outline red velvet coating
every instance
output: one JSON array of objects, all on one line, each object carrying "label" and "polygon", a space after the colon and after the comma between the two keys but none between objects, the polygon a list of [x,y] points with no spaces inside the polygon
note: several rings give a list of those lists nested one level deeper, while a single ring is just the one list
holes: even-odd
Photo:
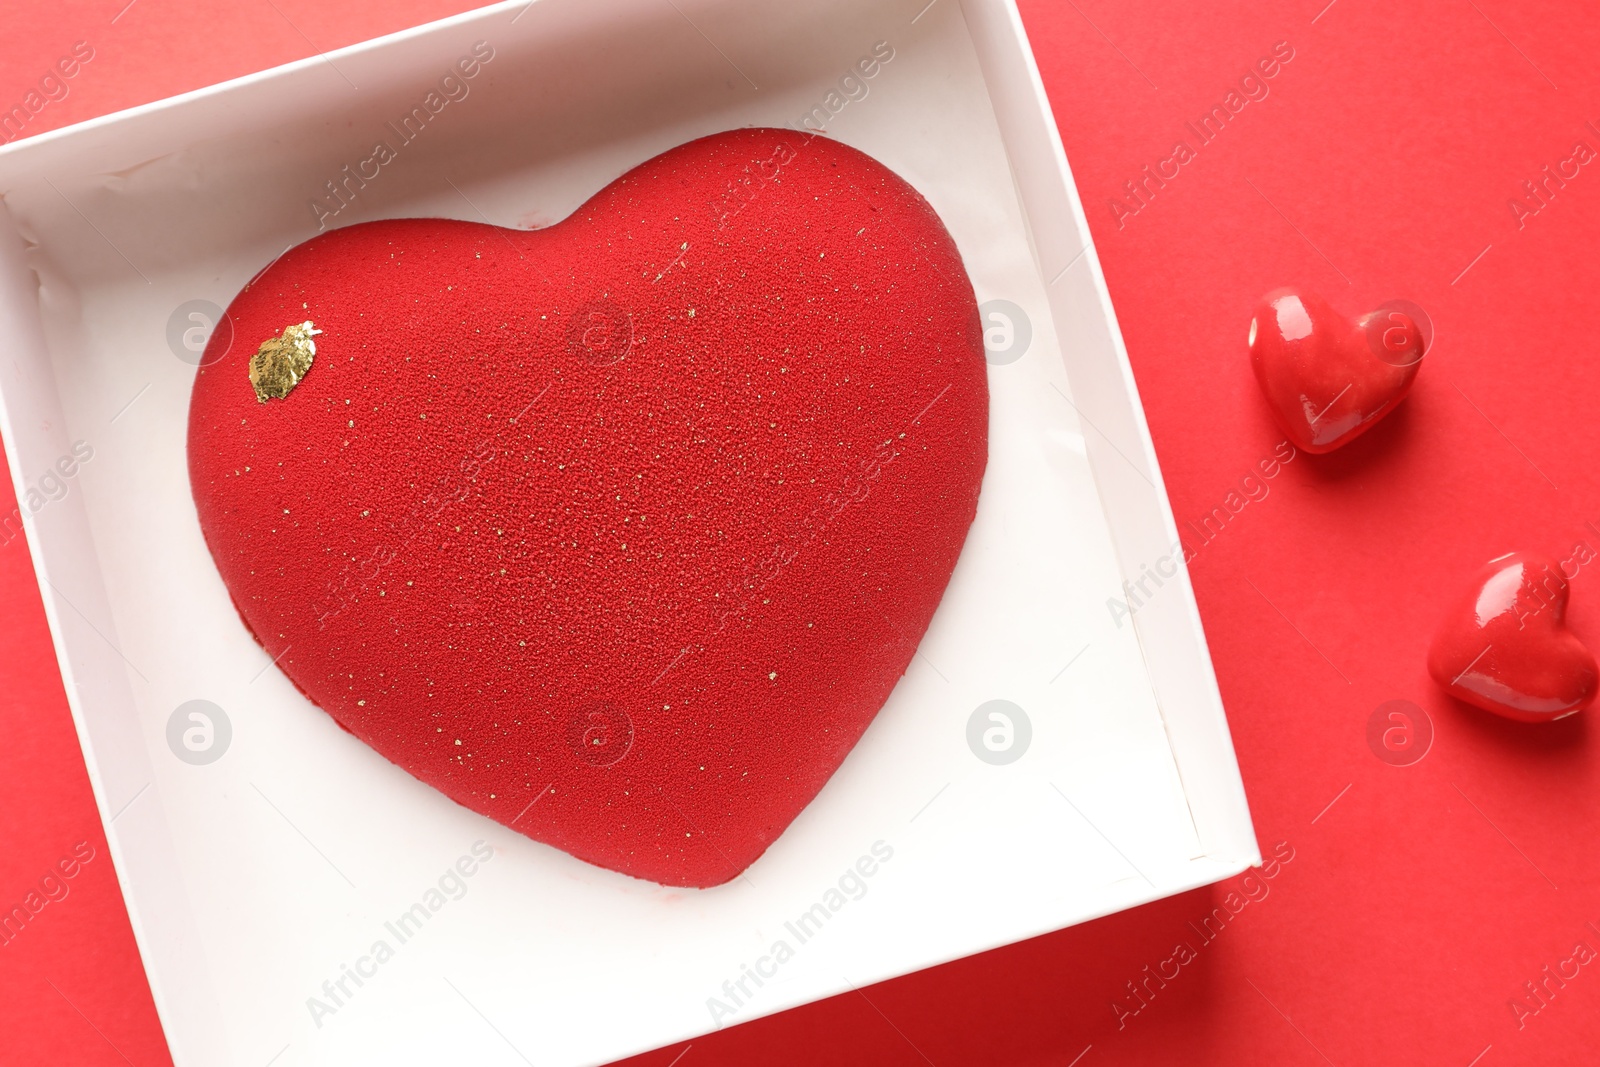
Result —
[{"label": "red velvet coating", "polygon": [[[459,803],[589,862],[666,884],[709,887],[731,879],[757,859],[835,772],[903,674],[942,595],[974,514],[987,451],[987,376],[975,296],[952,239],[923,197],[881,164],[835,142],[786,130],[738,130],[682,145],[619,177],[561,224],[533,233],[430,218],[352,225],[290,249],[231,303],[232,349],[208,352],[194,385],[189,428],[190,478],[205,538],[244,622],[297,686],[359,739]],[[287,399],[257,402],[246,369],[259,343],[306,319],[320,329],[314,365]]]}]

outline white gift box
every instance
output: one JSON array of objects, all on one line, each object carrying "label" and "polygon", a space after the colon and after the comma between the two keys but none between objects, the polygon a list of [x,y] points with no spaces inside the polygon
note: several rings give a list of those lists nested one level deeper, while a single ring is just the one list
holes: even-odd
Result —
[{"label": "white gift box", "polygon": [[[724,0],[545,0],[496,6],[0,148],[0,420],[73,714],[156,1003],[178,1064],[597,1064],[1216,881],[1258,862],[1257,848],[1178,538],[1106,287],[1022,26],[1011,0],[780,3]],[[983,308],[990,346],[991,452],[976,521],[942,604],[908,672],[858,746],[817,798],[745,877],[713,890],[670,889],[591,867],[451,803],[344,733],[273,667],[237,617],[202,540],[185,473],[186,411],[200,343],[234,293],[280,252],[325,227],[385,217],[443,216],[523,227],[552,224],[629,167],[698,135],[749,125],[816,127],[886,163],[928,198],[956,238]]]}]

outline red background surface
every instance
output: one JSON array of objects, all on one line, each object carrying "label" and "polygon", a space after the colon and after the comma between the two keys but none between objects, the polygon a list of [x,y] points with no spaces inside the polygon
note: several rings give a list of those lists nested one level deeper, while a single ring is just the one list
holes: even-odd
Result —
[{"label": "red background surface", "polygon": [[[1263,851],[1286,840],[1295,856],[1210,944],[1192,930],[1229,888],[1203,890],[637,1057],[638,1065],[737,1063],[1234,1064],[1434,1064],[1456,1067],[1588,1062],[1600,1031],[1600,969],[1588,965],[1520,1022],[1507,1002],[1584,942],[1600,950],[1600,803],[1590,715],[1539,728],[1497,721],[1440,696],[1424,675],[1425,644],[1443,606],[1483,561],[1517,547],[1568,558],[1579,542],[1600,550],[1600,471],[1594,462],[1600,379],[1590,368],[1600,177],[1591,164],[1520,225],[1507,202],[1582,140],[1599,150],[1600,9],[1574,3],[1519,8],[1503,0],[1229,2],[1194,6],[1139,0],[1024,0],[1022,8],[1099,246],[1180,525],[1201,520],[1278,441],[1250,375],[1243,342],[1252,300],[1282,284],[1314,286],[1351,314],[1401,296],[1428,308],[1438,333],[1412,396],[1392,418],[1339,454],[1295,459],[1209,542],[1192,535],[1192,569]],[[100,850],[63,901],[52,904],[0,956],[0,1049],[6,1062],[167,1063],[95,816],[21,539],[0,547],[0,679],[0,899],[10,905],[79,839]],[[462,6],[441,0],[346,6],[302,0],[246,0],[213,10],[171,0],[120,0],[70,0],[8,11],[0,53],[0,101],[10,102],[81,38],[97,56],[28,129],[37,132],[437,18]],[[1108,201],[1177,142],[1279,40],[1296,55],[1224,131],[1121,226]],[[1368,716],[1392,698],[1421,704],[1436,731],[1431,751],[1412,767],[1381,762],[1365,740]],[[1112,1004],[1185,939],[1198,955],[1120,1027]],[[1573,627],[1600,648],[1600,583],[1586,566],[1573,581]]]}]

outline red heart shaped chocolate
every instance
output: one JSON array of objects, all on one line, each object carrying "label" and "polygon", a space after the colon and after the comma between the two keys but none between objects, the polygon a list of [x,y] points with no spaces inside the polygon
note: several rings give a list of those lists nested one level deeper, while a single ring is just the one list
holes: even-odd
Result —
[{"label": "red heart shaped chocolate", "polygon": [[682,145],[619,177],[557,226],[531,232],[429,218],[354,225],[296,246],[251,283],[230,305],[234,350],[207,353],[193,389],[189,431],[190,478],[205,539],[245,624],[296,685],[352,734],[459,803],[594,864],[668,884],[709,887],[752,864],[825,784],[886,700],[930,622],[973,519],[987,452],[987,374],[976,298],[952,239],[925,199],[880,163],[827,139],[780,130],[742,130]]},{"label": "red heart shaped chocolate", "polygon": [[1311,453],[1328,453],[1360,435],[1399,404],[1409,392],[1423,356],[1425,341],[1419,324],[1407,313],[1386,307],[1352,322],[1339,314],[1321,296],[1286,288],[1269,293],[1258,304],[1250,324],[1249,345],[1253,370],[1277,422],[1296,446]]},{"label": "red heart shaped chocolate", "polygon": [[1570,589],[1559,562],[1535,554],[1515,552],[1492,561],[1477,576],[1468,592],[1449,613],[1433,640],[1428,659],[1429,674],[1446,690],[1462,700],[1505,717],[1526,722],[1551,721],[1589,705],[1597,692],[1597,669],[1593,655],[1564,622]]}]

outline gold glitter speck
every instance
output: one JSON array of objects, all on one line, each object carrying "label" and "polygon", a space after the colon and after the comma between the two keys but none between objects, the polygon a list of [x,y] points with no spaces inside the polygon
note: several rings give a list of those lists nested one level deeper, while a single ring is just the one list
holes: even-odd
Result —
[{"label": "gold glitter speck", "polygon": [[284,399],[297,386],[312,364],[317,349],[313,337],[324,332],[315,328],[310,320],[284,327],[280,336],[270,338],[263,342],[249,364],[249,378],[258,401],[265,404],[271,398]]}]

